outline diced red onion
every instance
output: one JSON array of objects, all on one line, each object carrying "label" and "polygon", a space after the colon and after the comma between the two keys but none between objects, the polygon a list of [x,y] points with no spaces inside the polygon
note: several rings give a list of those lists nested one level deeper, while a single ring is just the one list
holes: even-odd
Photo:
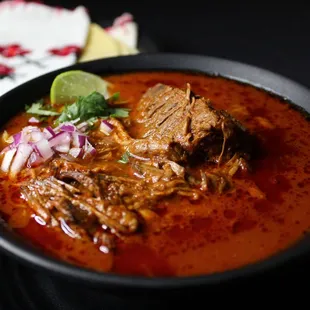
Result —
[{"label": "diced red onion", "polygon": [[77,129],[81,131],[85,131],[89,124],[86,122],[82,122],[81,124],[77,125]]},{"label": "diced red onion", "polygon": [[86,142],[86,136],[82,134],[77,133],[73,133],[73,139],[72,143],[74,147],[78,147],[80,148],[84,147],[84,146]]},{"label": "diced red onion", "polygon": [[21,172],[20,171],[25,165],[29,157],[33,150],[31,146],[30,145],[25,143],[20,143],[22,144],[19,144],[16,154],[11,166],[10,170],[10,174],[13,178],[17,173]]},{"label": "diced red onion", "polygon": [[109,121],[103,120],[102,119],[100,126],[100,131],[106,134],[107,135],[108,135],[112,132],[113,128],[113,125],[108,122]]},{"label": "diced red onion", "polygon": [[27,167],[30,168],[35,167],[39,165],[44,162],[44,159],[36,152],[32,152],[27,162]]},{"label": "diced red onion", "polygon": [[[96,155],[96,150],[88,140],[86,135],[78,131],[76,126],[68,122],[54,129],[49,126],[43,129],[35,126],[27,126],[20,132],[12,136],[13,142],[8,146],[2,150],[0,154],[4,154],[1,166],[1,170],[5,172],[9,172],[11,176],[15,176],[25,165],[30,168],[37,166],[52,157],[57,152],[62,157],[68,160],[73,161],[77,158],[81,157],[85,158],[86,155]],[[112,130],[113,126],[104,120],[103,124],[108,128]],[[89,126],[86,122],[83,123],[78,126]]]},{"label": "diced red onion", "polygon": [[44,138],[44,134],[42,132],[38,132],[34,131],[33,133],[32,131],[29,142],[33,142],[35,143],[39,141]]},{"label": "diced red onion", "polygon": [[94,156],[96,154],[96,150],[87,139],[84,149],[85,149],[85,152],[83,158],[84,158],[89,154]]},{"label": "diced red onion", "polygon": [[70,141],[67,142],[56,146],[55,145],[55,149],[57,152],[64,153],[68,153],[70,149]]},{"label": "diced red onion", "polygon": [[54,147],[60,145],[70,142],[70,134],[66,132],[61,132],[59,133],[58,133],[53,137],[50,139],[49,140],[50,147]]},{"label": "diced red onion", "polygon": [[34,117],[31,117],[28,121],[28,123],[33,124],[39,124],[41,121]]},{"label": "diced red onion", "polygon": [[109,127],[109,128],[113,129],[114,127],[110,122],[106,120],[102,120],[102,124],[103,123]]},{"label": "diced red onion", "polygon": [[18,146],[22,139],[21,140],[22,136],[22,132],[20,132],[18,133],[13,135],[14,142],[13,143],[15,147]]},{"label": "diced red onion", "polygon": [[49,131],[48,131],[44,128],[43,132],[45,139],[49,140],[50,139],[53,137]]},{"label": "diced red onion", "polygon": [[14,149],[10,149],[5,153],[1,166],[1,170],[6,173],[8,173],[11,163],[16,152],[16,148],[12,148]]},{"label": "diced red onion", "polygon": [[78,133],[73,133],[72,136],[72,143],[73,147],[79,147],[79,137]]},{"label": "diced red onion", "polygon": [[34,145],[34,148],[41,157],[45,160],[49,159],[50,158],[54,155],[54,153],[47,140],[45,139],[43,139],[39,141]]},{"label": "diced red onion", "polygon": [[43,133],[44,133],[46,138],[49,139],[52,137],[54,137],[56,134],[53,129],[49,126],[43,129]]},{"label": "diced red onion", "polygon": [[80,135],[78,135],[79,147],[83,147],[85,145],[86,141],[86,136]]},{"label": "diced red onion", "polygon": [[5,153],[14,148],[12,144],[8,146],[3,149],[0,154],[1,155]]},{"label": "diced red onion", "polygon": [[97,152],[95,148],[92,146],[89,153],[94,156],[94,154],[95,156]]},{"label": "diced red onion", "polygon": [[39,157],[40,159],[40,155],[35,151],[36,152],[32,152],[27,162],[27,166],[28,168],[32,167],[32,165]]},{"label": "diced red onion", "polygon": [[41,129],[39,127],[35,126],[27,126],[26,128],[25,126],[21,132],[21,139],[18,144],[22,143],[26,143],[30,141],[32,141],[33,137],[37,136],[36,135],[36,133],[41,134]]},{"label": "diced red onion", "polygon": [[76,148],[71,148],[69,152],[69,156],[70,155],[75,158],[81,157],[83,153],[83,149],[82,148],[78,148],[74,147]]},{"label": "diced red onion", "polygon": [[26,134],[30,134],[29,133],[41,131],[39,127],[35,126],[27,126],[23,128],[22,132]]},{"label": "diced red onion", "polygon": [[69,123],[66,123],[62,125],[58,128],[61,130],[67,132],[72,132],[76,131],[76,127],[73,125]]}]

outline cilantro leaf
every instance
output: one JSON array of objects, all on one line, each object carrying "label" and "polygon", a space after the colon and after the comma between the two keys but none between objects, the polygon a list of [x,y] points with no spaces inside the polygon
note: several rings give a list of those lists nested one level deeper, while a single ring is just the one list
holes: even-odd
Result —
[{"label": "cilantro leaf", "polygon": [[117,92],[115,93],[107,99],[109,104],[121,105],[122,104],[128,103],[128,101],[122,99],[120,95],[120,92]]},{"label": "cilantro leaf", "polygon": [[94,117],[88,120],[87,121],[88,126],[87,131],[93,130],[97,128],[98,128],[99,124],[98,123],[99,118],[98,117]]},{"label": "cilantro leaf", "polygon": [[122,156],[120,160],[118,160],[119,163],[126,164],[129,162],[129,158],[130,156],[129,152],[126,151]]},{"label": "cilantro leaf", "polygon": [[111,117],[116,117],[125,118],[129,116],[130,109],[126,108],[111,108],[107,109]]},{"label": "cilantro leaf", "polygon": [[41,101],[34,103],[30,106],[26,106],[26,113],[31,114],[45,116],[56,116],[60,114],[49,107],[43,107],[43,102],[41,99]]},{"label": "cilantro leaf", "polygon": [[75,103],[71,105],[65,105],[65,106],[61,114],[57,120],[56,119],[56,123],[62,123],[67,121],[71,121],[77,119],[79,114],[79,109],[77,104]]},{"label": "cilantro leaf", "polygon": [[98,117],[94,117],[89,119],[88,118],[87,122],[89,126],[94,126],[98,120]]},{"label": "cilantro leaf", "polygon": [[70,105],[66,105],[57,121],[59,123],[70,121],[74,120],[78,118],[82,121],[87,121],[88,119],[102,115],[107,107],[107,103],[103,95],[97,92],[92,92],[91,94],[85,97],[79,97],[77,101]]},{"label": "cilantro leaf", "polygon": [[124,117],[128,117],[130,109],[124,108],[117,108],[112,106],[108,104],[110,99],[113,101],[119,99],[119,93],[116,93],[106,100],[104,96],[98,92],[94,91],[87,96],[80,96],[76,102],[71,104],[65,105],[61,112],[61,113],[56,112],[52,107],[48,105],[44,105],[44,101],[42,100],[32,104],[31,106],[26,106],[26,113],[33,114],[42,118],[46,118],[50,116],[59,116],[55,121],[56,124],[58,124],[69,121],[78,120],[82,122],[86,121],[90,123],[90,126],[94,126],[96,122],[99,117],[105,118],[110,116],[123,118]]},{"label": "cilantro leaf", "polygon": [[112,96],[111,95],[108,99],[109,102],[113,102],[119,100],[120,98],[120,92],[118,92],[114,93]]},{"label": "cilantro leaf", "polygon": [[67,121],[71,121],[79,118],[80,122],[99,117],[111,116],[118,117],[128,117],[129,113],[129,109],[119,108],[113,108],[109,107],[108,102],[103,95],[95,91],[88,95],[84,97],[80,97],[76,102],[70,105],[65,106],[60,116],[57,120],[58,123],[66,122]]}]

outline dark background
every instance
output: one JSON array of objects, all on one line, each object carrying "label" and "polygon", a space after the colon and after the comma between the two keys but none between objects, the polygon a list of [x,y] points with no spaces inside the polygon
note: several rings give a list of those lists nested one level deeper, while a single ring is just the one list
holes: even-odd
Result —
[{"label": "dark background", "polygon": [[113,0],[105,1],[79,1],[51,0],[44,3],[72,8],[80,4],[87,7],[93,21],[103,25],[108,21],[126,11],[133,14],[140,28],[140,34],[149,36],[158,46],[160,51],[167,52],[178,52],[202,54],[237,60],[262,67],[284,75],[310,87],[309,73],[310,69],[310,41],[309,37],[310,25],[310,11],[305,4],[290,1],[286,5],[282,0],[276,3],[271,1],[248,2],[236,1],[201,1],[193,0],[181,1],[117,1]]}]

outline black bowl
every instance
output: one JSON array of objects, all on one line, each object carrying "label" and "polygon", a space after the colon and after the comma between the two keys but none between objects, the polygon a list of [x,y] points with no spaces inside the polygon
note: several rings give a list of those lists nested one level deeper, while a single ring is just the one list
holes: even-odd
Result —
[{"label": "black bowl", "polygon": [[[310,243],[306,237],[296,245],[263,261],[230,271],[204,276],[181,278],[148,278],[116,275],[96,272],[76,267],[45,255],[20,237],[3,224],[0,228],[0,249],[16,258],[22,263],[33,267],[37,270],[53,277],[59,277],[66,281],[73,281],[71,289],[76,285],[91,287],[100,294],[104,292],[140,299],[144,296],[149,300],[169,295],[170,298],[178,298],[182,292],[182,297],[197,295],[205,296],[205,292],[210,292],[224,287],[230,287],[243,283],[250,284],[249,279],[256,279],[251,282],[256,284],[259,279],[263,279],[277,271],[277,275],[290,266],[296,266],[296,261],[307,256]],[[134,71],[163,70],[192,71],[227,77],[241,82],[248,83],[289,100],[306,111],[310,111],[310,91],[304,87],[286,78],[265,70],[256,67],[227,60],[195,55],[153,53],[120,57],[93,61],[76,65],[55,71],[30,81],[3,95],[0,99],[1,112],[0,122],[1,126],[26,105],[47,94],[54,78],[60,73],[67,70],[79,69],[99,74],[109,74]]]}]

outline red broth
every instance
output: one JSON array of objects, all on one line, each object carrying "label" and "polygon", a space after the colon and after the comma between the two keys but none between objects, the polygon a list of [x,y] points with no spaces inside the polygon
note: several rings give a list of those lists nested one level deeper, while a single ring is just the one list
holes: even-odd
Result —
[{"label": "red broth", "polygon": [[[59,229],[42,226],[21,198],[18,185],[10,183],[4,175],[0,176],[1,212],[10,225],[32,243],[51,255],[79,266],[112,273],[150,276],[184,276],[208,274],[232,269],[264,259],[291,245],[300,239],[310,227],[310,124],[303,115],[289,104],[274,96],[250,86],[224,79],[192,74],[164,72],[145,72],[110,76],[105,78],[114,84],[114,91],[120,91],[122,97],[128,101],[128,106],[133,109],[131,115],[134,124],[136,106],[142,94],[150,87],[159,82],[183,88],[190,82],[193,91],[212,100],[214,107],[227,110],[261,139],[264,156],[252,162],[253,171],[241,176],[235,177],[235,189],[225,194],[209,194],[203,200],[193,203],[184,198],[173,198],[162,201],[158,207],[159,220],[149,225],[141,232],[118,241],[115,254],[104,254],[91,242],[75,240],[66,235]],[[22,113],[9,121],[5,128],[10,134],[18,131],[28,123],[29,115]],[[135,135],[135,125],[130,134]]]}]

